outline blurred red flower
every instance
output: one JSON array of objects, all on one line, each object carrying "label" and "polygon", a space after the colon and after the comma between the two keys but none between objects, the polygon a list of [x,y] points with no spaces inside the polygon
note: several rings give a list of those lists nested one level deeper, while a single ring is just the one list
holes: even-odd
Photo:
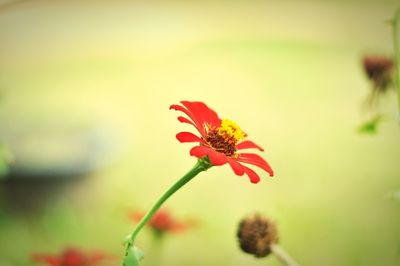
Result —
[{"label": "blurred red flower", "polygon": [[[195,225],[196,221],[193,220],[179,221],[171,215],[171,213],[163,209],[159,209],[154,215],[147,224],[149,227],[157,233],[171,232],[176,233],[181,232],[187,229],[187,228]],[[140,221],[145,214],[144,212],[136,211],[132,211],[129,216],[132,220],[137,222]]]},{"label": "blurred red flower", "polygon": [[105,260],[112,259],[113,257],[102,252],[97,251],[89,253],[85,253],[85,252],[76,248],[66,248],[61,254],[57,255],[45,253],[36,253],[32,254],[32,260],[37,263],[42,263],[43,265],[54,266],[89,266],[94,265]]},{"label": "blurred red flower", "polygon": [[176,135],[177,139],[181,142],[197,142],[200,144],[194,147],[190,150],[190,154],[198,158],[208,157],[211,163],[216,166],[228,163],[236,175],[241,176],[246,173],[252,183],[258,183],[260,179],[257,173],[242,164],[243,163],[254,165],[268,172],[270,176],[273,176],[273,171],[267,162],[263,158],[256,154],[250,153],[238,153],[239,150],[254,148],[263,151],[261,147],[249,140],[244,140],[248,135],[240,129],[240,127],[232,121],[227,119],[221,120],[218,116],[216,112],[211,109],[205,104],[201,102],[197,102],[181,101],[182,105],[171,105],[170,108],[182,112],[188,116],[188,118],[181,116],[177,117],[179,121],[193,125],[200,133],[200,137],[188,132],[181,132]]}]

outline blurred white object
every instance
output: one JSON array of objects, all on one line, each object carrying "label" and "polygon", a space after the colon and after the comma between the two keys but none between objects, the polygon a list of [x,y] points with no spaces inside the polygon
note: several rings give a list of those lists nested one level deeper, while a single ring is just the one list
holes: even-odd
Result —
[{"label": "blurred white object", "polygon": [[102,166],[111,161],[115,150],[115,146],[110,129],[104,126],[96,125],[84,125],[77,123],[68,122],[63,118],[55,118],[51,120],[28,122],[18,121],[14,121],[13,126],[6,128],[0,128],[1,136],[9,148],[13,155],[15,161],[10,165],[9,174],[12,177],[35,178],[52,178],[84,175]]}]

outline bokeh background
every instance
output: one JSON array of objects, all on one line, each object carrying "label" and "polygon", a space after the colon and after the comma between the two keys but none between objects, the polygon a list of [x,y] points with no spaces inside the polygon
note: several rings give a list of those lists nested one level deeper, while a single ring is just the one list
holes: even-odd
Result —
[{"label": "bokeh background", "polygon": [[[399,126],[390,119],[382,124],[377,135],[361,135],[355,130],[370,113],[363,104],[371,88],[359,63],[366,52],[391,55],[391,28],[383,22],[392,16],[398,4],[394,1],[90,1],[2,1],[0,8],[0,138],[13,156],[10,176],[0,182],[0,266],[36,265],[29,260],[32,252],[59,253],[65,246],[76,246],[87,250],[100,249],[118,256],[123,252],[121,241],[135,224],[127,218],[132,209],[147,209],[178,178],[191,168],[196,161],[187,154],[191,145],[178,143],[174,134],[191,128],[176,121],[177,112],[167,110],[169,105],[184,100],[201,100],[216,110],[221,117],[233,119],[258,143],[266,149],[264,156],[276,172],[272,179],[262,172],[262,182],[252,185],[247,178],[235,176],[228,166],[216,167],[198,176],[169,200],[165,206],[178,217],[193,217],[199,220],[199,226],[182,234],[169,236],[162,247],[160,265],[281,265],[275,258],[257,259],[240,251],[235,236],[238,222],[244,216],[258,211],[278,221],[281,244],[301,265],[400,265],[400,162]],[[387,114],[397,113],[395,93],[389,91],[380,106]],[[144,230],[136,242],[151,257],[151,236]],[[118,259],[109,265],[119,265]]]}]

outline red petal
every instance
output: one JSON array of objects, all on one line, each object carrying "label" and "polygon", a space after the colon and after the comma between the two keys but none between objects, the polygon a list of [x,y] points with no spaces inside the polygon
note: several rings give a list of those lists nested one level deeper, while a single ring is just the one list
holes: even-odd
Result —
[{"label": "red petal", "polygon": [[194,146],[190,151],[190,155],[194,156],[198,158],[202,158],[206,156],[208,156],[212,164],[217,166],[222,165],[226,163],[228,159],[227,156],[221,153],[217,152],[213,149],[209,147],[203,146]]},{"label": "red petal", "polygon": [[210,160],[213,165],[218,166],[225,164],[228,160],[227,156],[224,154],[218,152],[213,149],[210,149],[208,155],[208,156]]},{"label": "red petal", "polygon": [[90,265],[97,264],[97,263],[105,260],[109,260],[116,259],[117,257],[106,254],[104,252],[100,251],[94,251],[89,257],[89,263]]},{"label": "red petal", "polygon": [[176,119],[182,123],[187,123],[192,125],[196,127],[197,128],[195,124],[191,121],[185,117],[181,116],[180,116]]},{"label": "red petal", "polygon": [[190,151],[190,155],[198,158],[202,158],[208,155],[209,151],[211,148],[203,146],[194,146]]},{"label": "red petal", "polygon": [[251,182],[254,183],[254,184],[259,182],[260,180],[260,178],[257,173],[256,173],[251,169],[247,167],[243,166],[246,174],[247,174]]},{"label": "red petal", "polygon": [[65,249],[62,255],[62,265],[69,265],[67,266],[76,265],[82,265],[87,264],[88,260],[88,257],[83,251],[73,247],[71,247]]},{"label": "red petal", "polygon": [[32,254],[32,260],[35,262],[42,263],[42,262],[50,266],[60,266],[61,264],[61,260],[58,256],[45,254]]},{"label": "red petal", "polygon": [[228,162],[230,165],[232,169],[236,175],[242,176],[245,172],[244,166],[243,166],[234,159],[230,158],[228,158]]},{"label": "red petal", "polygon": [[177,134],[176,137],[181,143],[192,142],[197,142],[204,143],[204,141],[202,139],[195,135],[189,132],[181,132]]},{"label": "red petal", "polygon": [[134,220],[132,221],[138,222],[144,217],[145,213],[146,212],[138,211],[131,211],[133,212],[129,213],[129,219]]},{"label": "red petal", "polygon": [[211,109],[205,104],[201,102],[197,102],[181,101],[181,102],[194,116],[197,121],[202,125],[208,125],[216,127],[219,127],[221,123],[221,119],[218,116],[216,112]]},{"label": "red petal", "polygon": [[273,176],[273,171],[272,169],[266,161],[261,157],[256,154],[245,153],[241,153],[237,159],[237,161],[255,165],[261,168],[267,172],[268,172],[270,176]]},{"label": "red petal", "polygon": [[[205,136],[204,127],[202,123],[200,123],[192,113],[192,112],[183,107],[179,105],[172,105],[171,104],[170,109],[174,109],[174,110],[183,112],[184,113],[193,121],[195,126],[197,129],[202,135],[203,136]],[[182,122],[181,119],[180,121]],[[178,119],[179,121],[179,118]]]},{"label": "red petal", "polygon": [[236,148],[239,150],[244,149],[255,148],[261,150],[259,151],[264,151],[264,149],[258,145],[251,141],[247,140],[246,140],[242,142],[238,144],[237,144]]}]

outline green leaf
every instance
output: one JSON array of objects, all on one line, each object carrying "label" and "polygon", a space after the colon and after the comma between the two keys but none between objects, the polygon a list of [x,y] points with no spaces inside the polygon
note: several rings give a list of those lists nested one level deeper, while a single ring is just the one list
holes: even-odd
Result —
[{"label": "green leaf", "polygon": [[135,246],[133,246],[127,249],[127,253],[123,260],[123,266],[136,266],[140,265],[140,261],[144,258],[144,253]]},{"label": "green leaf", "polygon": [[376,134],[380,123],[383,119],[382,120],[383,116],[381,115],[377,115],[370,120],[365,122],[361,125],[358,128],[358,132],[362,133],[371,134]]}]

